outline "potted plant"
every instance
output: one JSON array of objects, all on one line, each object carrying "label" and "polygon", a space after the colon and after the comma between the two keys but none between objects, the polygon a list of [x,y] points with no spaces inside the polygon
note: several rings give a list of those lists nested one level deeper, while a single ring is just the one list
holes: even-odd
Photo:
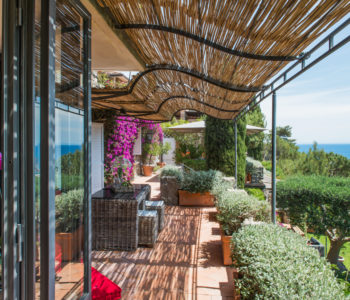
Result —
[{"label": "potted plant", "polygon": [[143,145],[144,163],[142,167],[144,176],[151,176],[153,171],[154,166],[152,166],[153,160],[155,156],[159,155],[160,151],[160,144],[158,143],[145,143]]},{"label": "potted plant", "polygon": [[170,143],[168,142],[164,143],[166,144],[161,144],[159,148],[159,153],[161,160],[160,162],[157,162],[157,165],[161,167],[161,168],[165,166],[165,162],[163,162],[163,155],[165,155],[170,151],[171,147]]},{"label": "potted plant", "polygon": [[113,182],[112,180],[111,188],[115,193],[118,192],[134,192],[134,186],[131,184],[129,175],[130,173],[129,171],[132,167],[132,163],[127,158],[123,157],[117,157],[113,163],[112,168],[114,171]]},{"label": "potted plant", "polygon": [[79,257],[82,250],[83,242],[83,227],[82,222],[83,204],[84,192],[82,188],[78,190],[72,190],[55,197],[56,211],[56,236],[55,234],[56,243],[62,252],[62,261],[71,261]]},{"label": "potted plant", "polygon": [[240,229],[245,220],[270,222],[270,209],[268,203],[265,201],[261,201],[254,197],[249,195],[244,191],[237,190],[223,193],[219,196],[216,205],[218,209],[217,219],[220,223],[222,247],[223,261],[224,265],[232,265],[231,253],[232,251],[231,240],[232,234]]},{"label": "potted plant", "polygon": [[186,206],[214,206],[214,196],[210,192],[214,187],[214,186],[219,179],[221,173],[216,171],[210,170],[208,171],[193,171],[184,174],[183,184],[182,182],[181,190],[179,190],[179,204]]}]

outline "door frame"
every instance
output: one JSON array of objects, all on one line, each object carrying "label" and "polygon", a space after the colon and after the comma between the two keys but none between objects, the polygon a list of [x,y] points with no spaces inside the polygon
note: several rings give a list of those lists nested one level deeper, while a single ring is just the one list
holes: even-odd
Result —
[{"label": "door frame", "polygon": [[[35,249],[36,245],[35,220],[34,135],[35,71],[35,4],[41,5],[40,58],[40,124],[40,153],[41,177],[40,198],[48,201],[40,201],[40,275],[40,298],[50,300],[55,298],[55,157],[55,126],[55,28],[56,0],[2,0],[2,32],[1,75],[2,83],[0,106],[1,137],[0,150],[2,154],[1,191],[0,196],[1,200],[2,294],[3,299],[35,299]],[[78,0],[68,0],[82,17],[83,25],[84,69],[83,73],[84,99],[84,205],[84,239],[84,289],[82,299],[89,299],[91,295],[91,132],[91,15]]]}]

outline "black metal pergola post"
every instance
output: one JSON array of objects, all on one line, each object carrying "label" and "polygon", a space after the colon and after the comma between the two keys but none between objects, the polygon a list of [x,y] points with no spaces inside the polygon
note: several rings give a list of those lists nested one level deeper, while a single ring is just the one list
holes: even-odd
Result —
[{"label": "black metal pergola post", "polygon": [[276,93],[274,90],[272,97],[272,142],[272,175],[271,179],[272,183],[272,198],[271,205],[272,221],[275,225],[276,223]]}]

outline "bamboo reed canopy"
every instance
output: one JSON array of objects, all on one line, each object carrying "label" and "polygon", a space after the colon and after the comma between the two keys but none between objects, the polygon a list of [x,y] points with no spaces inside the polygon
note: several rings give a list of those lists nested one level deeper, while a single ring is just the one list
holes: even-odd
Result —
[{"label": "bamboo reed canopy", "polygon": [[248,105],[255,94],[264,89],[264,84],[290,62],[305,57],[303,51],[324,32],[350,12],[350,1],[328,0],[248,0],[123,0],[95,0],[111,19],[115,30],[125,34],[144,63],[145,69],[134,77],[125,89],[93,89],[92,103],[95,108],[113,108],[124,114],[146,119],[161,121],[170,120],[177,111],[185,109],[195,110],[220,119],[233,119],[241,109]]}]

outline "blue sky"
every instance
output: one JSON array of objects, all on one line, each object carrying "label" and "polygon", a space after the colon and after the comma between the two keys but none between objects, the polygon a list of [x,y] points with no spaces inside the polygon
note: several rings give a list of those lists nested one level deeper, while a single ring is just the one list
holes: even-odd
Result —
[{"label": "blue sky", "polygon": [[[350,144],[350,42],[281,89],[277,93],[277,126],[283,126],[288,125],[292,126],[292,130],[293,136],[299,144],[308,144],[316,141],[319,143],[343,143]],[[261,107],[267,121],[267,128],[271,129],[271,99],[269,98],[262,102]],[[349,34],[349,26],[346,34]]]}]

